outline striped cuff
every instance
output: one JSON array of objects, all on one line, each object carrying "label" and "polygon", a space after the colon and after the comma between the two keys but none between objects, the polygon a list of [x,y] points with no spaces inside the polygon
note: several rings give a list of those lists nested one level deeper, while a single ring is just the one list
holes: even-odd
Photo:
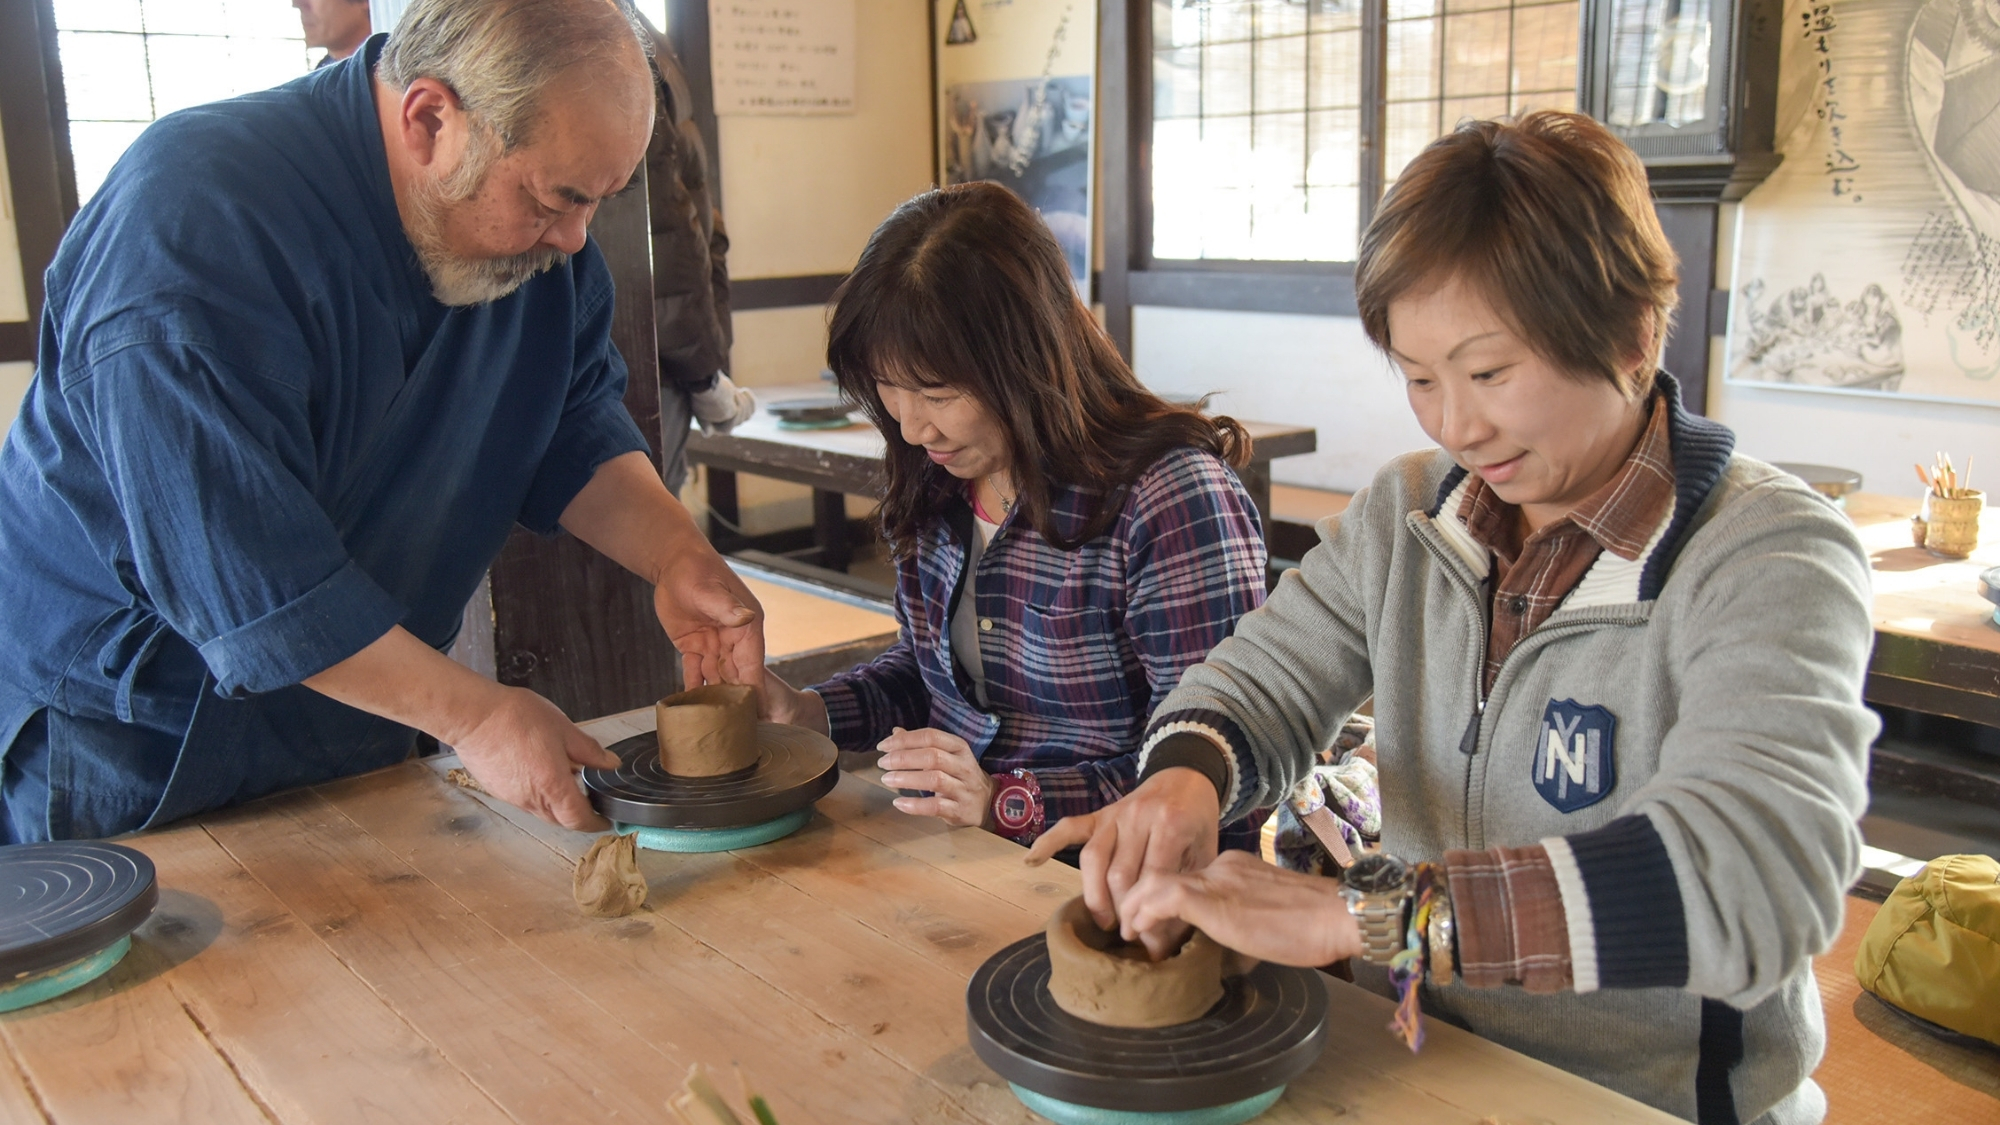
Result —
[{"label": "striped cuff", "polygon": [[1647,816],[1637,814],[1618,818],[1602,828],[1572,836],[1543,839],[1565,912],[1575,991],[1587,992],[1602,988],[1685,987],[1690,970],[1684,907],[1672,863],[1662,838]]},{"label": "striped cuff", "polygon": [[[1235,722],[1219,712],[1203,710],[1185,710],[1162,715],[1155,719],[1142,747],[1138,764],[1141,783],[1157,769],[1169,768],[1164,760],[1157,766],[1151,760],[1156,749],[1164,750],[1171,739],[1178,748],[1188,744],[1174,735],[1199,736],[1219,750],[1226,766],[1227,785],[1219,785],[1222,821],[1226,823],[1244,812],[1237,807],[1258,790],[1258,776],[1253,757],[1247,753],[1247,743]],[[1188,760],[1176,760],[1173,765],[1190,765]],[[1171,756],[1179,757],[1187,752],[1176,749]]]}]

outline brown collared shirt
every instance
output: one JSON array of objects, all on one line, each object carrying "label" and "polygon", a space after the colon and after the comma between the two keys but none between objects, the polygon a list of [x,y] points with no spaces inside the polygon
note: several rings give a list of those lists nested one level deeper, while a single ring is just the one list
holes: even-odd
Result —
[{"label": "brown collared shirt", "polygon": [[1493,552],[1492,595],[1484,684],[1489,693],[1507,656],[1521,639],[1548,619],[1606,549],[1629,561],[1636,560],[1674,502],[1674,478],[1666,409],[1655,394],[1648,422],[1629,458],[1613,478],[1566,515],[1523,537],[1519,508],[1500,499],[1484,481],[1474,476],[1458,512],[1472,538]]}]

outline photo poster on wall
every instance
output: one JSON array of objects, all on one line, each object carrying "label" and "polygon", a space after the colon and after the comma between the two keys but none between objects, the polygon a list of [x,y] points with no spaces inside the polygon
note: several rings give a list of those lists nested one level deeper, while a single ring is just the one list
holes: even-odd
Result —
[{"label": "photo poster on wall", "polygon": [[982,180],[1006,185],[1042,214],[1063,250],[1078,291],[1088,295],[1092,263],[1095,116],[1096,6],[1092,0],[932,0],[937,83],[939,184],[946,185]]},{"label": "photo poster on wall", "polygon": [[2000,9],[1989,0],[1787,0],[1775,136],[1784,162],[1740,204],[1725,376],[1737,384],[2000,405],[2000,115]]},{"label": "photo poster on wall", "polygon": [[852,114],[855,110],[856,64],[856,0],[708,0],[710,19],[710,52],[715,111],[723,116],[810,116]]}]

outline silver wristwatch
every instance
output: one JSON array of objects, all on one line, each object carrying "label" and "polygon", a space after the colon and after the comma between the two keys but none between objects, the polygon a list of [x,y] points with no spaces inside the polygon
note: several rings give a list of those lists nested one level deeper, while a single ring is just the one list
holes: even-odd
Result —
[{"label": "silver wristwatch", "polygon": [[1385,852],[1373,851],[1362,854],[1342,875],[1341,893],[1359,926],[1363,940],[1363,959],[1372,964],[1387,966],[1393,956],[1405,947],[1407,919],[1413,888],[1412,870],[1408,864]]}]

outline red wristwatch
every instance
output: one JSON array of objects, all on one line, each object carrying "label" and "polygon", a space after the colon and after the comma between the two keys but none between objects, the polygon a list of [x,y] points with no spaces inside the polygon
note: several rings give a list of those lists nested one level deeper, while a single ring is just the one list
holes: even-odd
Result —
[{"label": "red wristwatch", "polygon": [[1040,786],[1031,772],[1020,768],[995,776],[996,787],[991,805],[996,833],[1023,843],[1030,843],[1041,835],[1045,827],[1045,814]]}]

